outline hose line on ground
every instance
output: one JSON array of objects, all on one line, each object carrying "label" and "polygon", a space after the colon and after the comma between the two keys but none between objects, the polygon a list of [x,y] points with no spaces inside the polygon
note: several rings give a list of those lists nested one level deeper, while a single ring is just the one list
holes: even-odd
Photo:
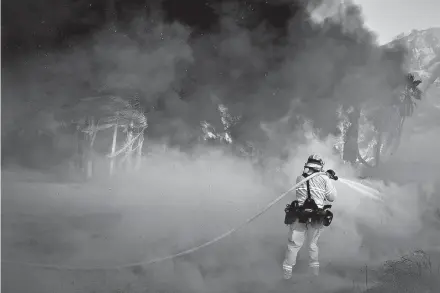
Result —
[{"label": "hose line on ground", "polygon": [[235,227],[213,239],[202,244],[177,253],[147,261],[143,261],[139,262],[116,266],[94,267],[79,267],[60,265],[47,264],[24,262],[19,262],[7,260],[2,260],[2,263],[8,263],[18,265],[34,267],[51,270],[64,270],[83,271],[106,270],[119,270],[123,269],[149,265],[173,259],[182,256],[190,254],[220,241],[228,236],[244,227],[263,214],[297,187],[314,177],[320,175],[326,175],[326,172],[317,172],[300,181],[294,185],[288,190],[269,203],[261,210],[256,214],[248,219],[238,226]]}]

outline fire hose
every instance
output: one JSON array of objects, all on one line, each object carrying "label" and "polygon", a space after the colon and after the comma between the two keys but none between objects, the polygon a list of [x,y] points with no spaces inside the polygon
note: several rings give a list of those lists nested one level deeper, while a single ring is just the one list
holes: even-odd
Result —
[{"label": "fire hose", "polygon": [[316,176],[321,175],[325,175],[334,180],[338,180],[338,178],[333,170],[327,170],[329,171],[315,173],[302,180],[294,185],[288,190],[269,203],[261,210],[253,216],[249,218],[239,225],[213,239],[202,244],[177,253],[155,259],[115,266],[89,267],[79,267],[60,265],[24,262],[20,262],[2,259],[2,263],[6,263],[31,267],[36,267],[49,270],[60,270],[83,271],[108,270],[118,270],[142,266],[145,266],[161,262],[190,254],[215,243],[223,239],[246,226],[260,216],[285,197],[289,193],[302,184]]}]

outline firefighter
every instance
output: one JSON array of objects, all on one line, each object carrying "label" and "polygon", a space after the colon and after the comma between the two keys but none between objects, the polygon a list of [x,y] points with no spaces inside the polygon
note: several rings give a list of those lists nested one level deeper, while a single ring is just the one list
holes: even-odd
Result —
[{"label": "firefighter", "polygon": [[[292,270],[296,263],[297,255],[303,244],[306,238],[309,238],[309,253],[310,261],[309,265],[312,273],[316,276],[319,275],[318,246],[317,243],[320,235],[323,230],[324,226],[322,221],[316,219],[308,221],[300,217],[302,219],[297,219],[293,224],[289,225],[289,230],[287,250],[283,264],[284,278],[289,280],[292,276]],[[300,207],[304,207],[309,198],[315,203],[318,209],[323,209],[325,201],[333,202],[336,198],[337,192],[328,175],[323,174],[312,177],[309,181],[302,184],[296,188],[296,199]],[[308,176],[316,172],[323,172],[324,162],[319,155],[314,154],[309,157],[304,167],[303,175],[297,177],[297,183],[304,179]]]}]

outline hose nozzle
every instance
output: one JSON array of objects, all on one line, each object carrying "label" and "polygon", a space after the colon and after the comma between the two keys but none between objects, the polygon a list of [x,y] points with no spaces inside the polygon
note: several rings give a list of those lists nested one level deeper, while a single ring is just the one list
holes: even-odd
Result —
[{"label": "hose nozzle", "polygon": [[331,179],[336,181],[337,179],[338,181],[338,176],[336,174],[334,170],[333,170],[330,169],[326,171],[327,176]]}]

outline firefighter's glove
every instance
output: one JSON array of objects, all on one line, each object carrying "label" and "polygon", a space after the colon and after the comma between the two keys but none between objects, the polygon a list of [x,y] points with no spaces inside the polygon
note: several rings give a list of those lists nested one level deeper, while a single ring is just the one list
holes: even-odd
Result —
[{"label": "firefighter's glove", "polygon": [[329,169],[329,170],[326,171],[327,174],[329,178],[334,180],[338,180],[338,176],[336,174],[334,170]]}]

